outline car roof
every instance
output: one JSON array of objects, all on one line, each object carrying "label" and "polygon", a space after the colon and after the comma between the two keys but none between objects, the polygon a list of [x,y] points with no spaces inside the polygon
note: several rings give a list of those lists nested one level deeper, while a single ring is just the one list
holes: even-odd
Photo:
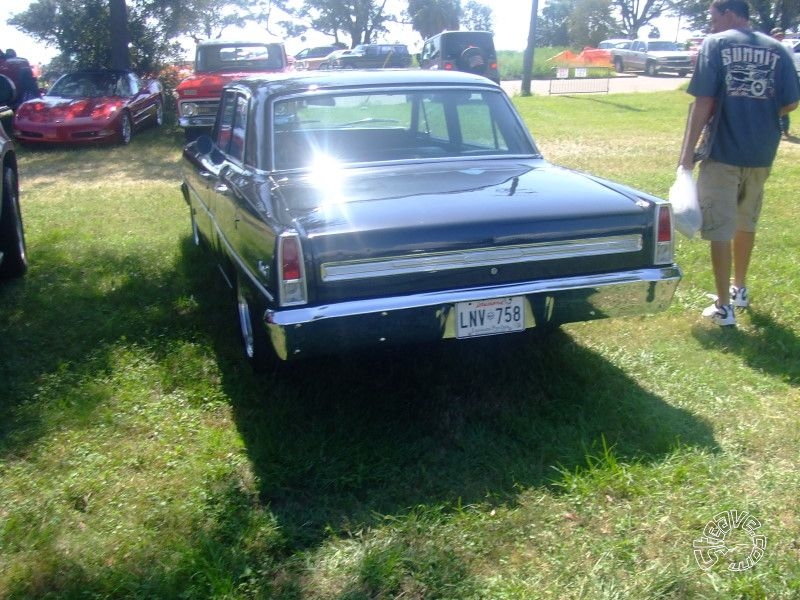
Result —
[{"label": "car roof", "polygon": [[254,76],[242,79],[228,85],[228,87],[244,86],[254,92],[265,89],[267,93],[290,94],[318,90],[335,89],[364,86],[413,86],[417,85],[436,86],[482,86],[488,88],[499,88],[497,84],[481,76],[458,71],[425,70],[411,69],[373,69],[365,70],[307,71]]},{"label": "car roof", "polygon": [[251,40],[247,41],[237,40],[215,40],[198,42],[196,46],[201,47],[226,46],[259,46],[275,44],[283,44],[283,41],[279,39],[270,39],[263,41],[255,41]]}]

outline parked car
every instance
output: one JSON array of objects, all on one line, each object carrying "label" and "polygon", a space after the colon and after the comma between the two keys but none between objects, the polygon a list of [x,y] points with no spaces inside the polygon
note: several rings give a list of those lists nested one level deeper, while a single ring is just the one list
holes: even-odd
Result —
[{"label": "parked car", "polygon": [[498,83],[500,82],[496,52],[493,40],[493,33],[486,31],[446,31],[428,38],[424,43],[422,51],[418,56],[418,61],[422,69],[442,70],[457,70],[482,75]]},{"label": "parked car", "polygon": [[161,84],[155,79],[142,79],[132,72],[125,70],[96,69],[78,71],[66,74],[59,78],[43,97],[24,102],[16,111],[13,123],[15,137],[22,142],[32,144],[50,144],[63,143],[72,144],[117,142],[123,144],[129,144],[134,132],[150,125],[162,126],[164,118],[164,100]]},{"label": "parked car", "polygon": [[351,50],[338,55],[325,61],[330,69],[363,69],[386,68],[407,68],[412,64],[412,58],[405,44],[362,44],[356,46]]},{"label": "parked car", "polygon": [[[23,276],[27,269],[27,257],[23,225],[19,201],[18,171],[16,154],[14,145],[4,126],[0,124],[0,166],[2,173],[0,207],[0,279],[6,279]],[[0,121],[4,122],[11,117],[12,111],[9,103],[14,99],[10,88],[0,86]]]},{"label": "parked car", "polygon": [[615,47],[629,48],[632,41],[628,39],[622,38],[612,38],[600,42],[597,47],[599,49],[605,49],[609,50]]},{"label": "parked car", "polygon": [[257,369],[269,364],[274,355],[286,360],[365,347],[518,333],[534,327],[544,331],[563,323],[660,311],[668,306],[682,274],[674,261],[672,210],[667,201],[616,183],[549,164],[543,159],[508,96],[495,84],[480,76],[456,72],[412,70],[367,70],[347,72],[315,72],[238,81],[225,87],[218,120],[210,136],[203,136],[184,148],[182,194],[189,207],[194,243],[210,249],[226,279],[236,291],[240,329],[245,353]]},{"label": "parked car", "polygon": [[297,70],[315,70],[319,68],[320,64],[324,62],[329,55],[340,48],[330,45],[326,46],[321,46],[303,49],[294,56],[295,62],[293,67]]},{"label": "parked car", "polygon": [[643,39],[632,41],[630,47],[615,46],[611,50],[611,58],[617,72],[640,71],[649,76],[655,76],[661,73],[673,73],[684,78],[694,67],[696,60],[696,52],[684,50],[675,42],[667,40]]},{"label": "parked car", "polygon": [[339,58],[344,55],[352,53],[352,49],[340,49],[332,52],[319,64],[318,69],[321,70],[328,70],[336,68],[337,62]]},{"label": "parked car", "polygon": [[284,72],[292,70],[283,42],[260,42],[214,41],[199,43],[196,48],[194,73],[179,83],[174,92],[176,103],[178,123],[185,131],[186,140],[190,141],[202,132],[207,131],[213,126],[223,86],[232,81],[256,74],[266,74]]},{"label": "parked car", "polygon": [[781,41],[789,50],[792,55],[795,67],[800,76],[800,39],[792,38],[786,38]]}]

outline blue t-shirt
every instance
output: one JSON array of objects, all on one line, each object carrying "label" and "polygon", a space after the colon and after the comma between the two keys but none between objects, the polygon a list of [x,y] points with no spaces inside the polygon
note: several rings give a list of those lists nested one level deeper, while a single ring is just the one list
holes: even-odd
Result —
[{"label": "blue t-shirt", "polygon": [[781,130],[778,112],[780,108],[800,100],[800,85],[791,55],[783,44],[764,34],[747,30],[733,29],[707,36],[698,55],[695,69],[687,92],[696,97],[722,97],[722,106],[718,127],[710,153],[712,159],[731,165],[745,167],[769,167],[773,162],[781,136]]}]

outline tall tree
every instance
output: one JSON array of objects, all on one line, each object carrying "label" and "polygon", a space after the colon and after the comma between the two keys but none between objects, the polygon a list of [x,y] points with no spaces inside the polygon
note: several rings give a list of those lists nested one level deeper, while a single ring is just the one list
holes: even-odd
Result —
[{"label": "tall tree", "polygon": [[623,31],[627,36],[633,38],[637,36],[640,28],[646,25],[666,12],[671,11],[672,5],[670,0],[613,0],[612,6],[618,11]]},{"label": "tall tree", "polygon": [[618,36],[619,32],[619,26],[611,15],[610,0],[575,0],[573,8],[568,17],[570,45],[575,48],[596,47],[602,40]]},{"label": "tall tree", "polygon": [[549,0],[542,10],[541,15],[538,19],[536,30],[536,45],[543,46],[555,46],[559,47],[568,46],[570,42],[569,24],[571,15],[574,8],[574,0]]},{"label": "tall tree", "polygon": [[386,24],[388,17],[386,10],[387,0],[305,0],[301,9],[290,12],[293,16],[307,21],[312,29],[334,37],[338,42],[338,32],[344,32],[351,38],[351,47],[363,43],[368,43],[376,38],[378,34],[387,31]]},{"label": "tall tree", "polygon": [[110,38],[111,67],[117,69],[129,69],[131,61],[128,49],[130,40],[130,36],[127,24],[127,14],[125,0],[109,0],[109,30],[112,34]]},{"label": "tall tree", "polygon": [[407,13],[413,30],[418,31],[422,38],[426,39],[445,30],[459,30],[459,21],[461,14],[460,0],[408,0],[408,6]]},{"label": "tall tree", "polygon": [[492,9],[488,6],[475,0],[468,0],[464,6],[459,20],[461,25],[465,30],[474,31],[493,31],[493,26]]}]

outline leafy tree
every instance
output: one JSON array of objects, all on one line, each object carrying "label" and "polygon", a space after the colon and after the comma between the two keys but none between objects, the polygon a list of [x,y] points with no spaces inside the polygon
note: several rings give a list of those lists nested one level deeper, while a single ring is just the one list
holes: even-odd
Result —
[{"label": "leafy tree", "polygon": [[422,38],[426,39],[445,30],[459,30],[459,18],[461,14],[460,0],[408,0],[408,6],[407,13],[413,30],[419,32]]},{"label": "leafy tree", "polygon": [[389,17],[386,11],[387,0],[305,0],[301,9],[288,11],[295,17],[306,21],[312,29],[333,36],[337,42],[339,32],[344,32],[351,38],[351,48],[362,43],[368,43],[374,40],[379,34],[387,31],[386,24]]},{"label": "leafy tree", "polygon": [[628,37],[633,38],[637,36],[640,28],[648,24],[655,19],[670,11],[672,7],[671,0],[612,0],[612,7],[619,13],[622,29]]},{"label": "leafy tree", "polygon": [[492,8],[475,0],[470,0],[464,5],[460,20],[460,22],[464,29],[472,31],[493,31],[492,16]]},{"label": "leafy tree", "polygon": [[[800,2],[796,0],[750,0],[751,10],[751,24],[754,29],[768,33],[774,27],[779,26],[785,29],[797,28],[800,18]],[[676,0],[672,11],[685,19],[690,28],[705,32],[708,28],[708,11],[710,4],[710,0]]]},{"label": "leafy tree", "polygon": [[572,10],[568,18],[570,45],[579,49],[586,46],[596,47],[602,40],[617,36],[619,32],[619,26],[611,15],[610,0],[575,0]]},{"label": "leafy tree", "polygon": [[552,0],[542,9],[541,14],[538,18],[536,29],[536,45],[541,46],[555,46],[557,47],[568,46],[570,42],[570,36],[569,29],[570,17],[574,8],[574,0]]}]

